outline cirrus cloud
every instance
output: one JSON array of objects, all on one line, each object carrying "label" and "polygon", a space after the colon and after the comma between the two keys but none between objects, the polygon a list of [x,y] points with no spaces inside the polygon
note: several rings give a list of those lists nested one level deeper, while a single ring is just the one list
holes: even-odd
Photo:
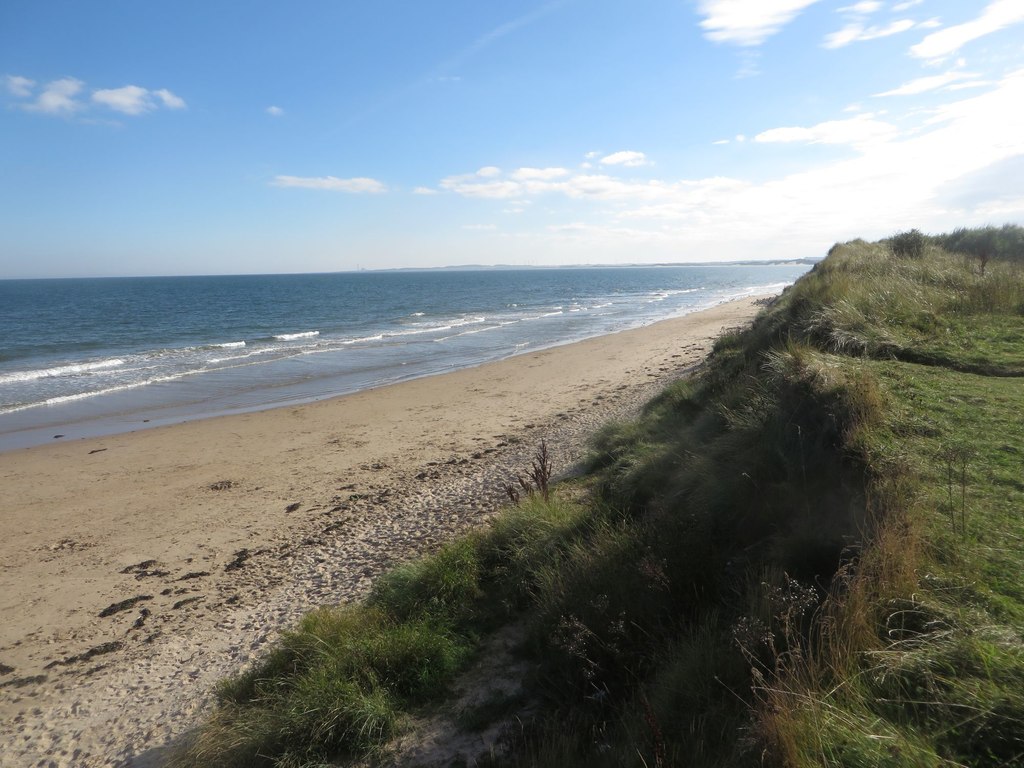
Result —
[{"label": "cirrus cloud", "polygon": [[705,31],[705,37],[715,42],[725,42],[747,47],[760,45],[794,19],[805,9],[820,0],[700,0],[697,11],[705,18],[699,24]]},{"label": "cirrus cloud", "polygon": [[876,119],[872,113],[865,113],[852,118],[841,120],[825,121],[809,127],[781,127],[767,130],[756,135],[754,141],[762,143],[786,143],[797,142],[813,144],[828,144],[857,146],[893,137],[897,132],[895,126]]},{"label": "cirrus cloud", "polygon": [[959,81],[974,79],[979,76],[971,73],[956,71],[951,71],[939,75],[929,76],[914,79],[903,84],[898,87],[875,95],[881,97],[916,95],[932,91],[955,84],[973,87],[974,83],[964,84]]},{"label": "cirrus cloud", "polygon": [[878,0],[863,0],[848,6],[838,9],[840,13],[849,13],[861,15],[868,15],[876,12],[883,7],[883,3]]},{"label": "cirrus cloud", "polygon": [[979,17],[963,24],[951,26],[928,35],[919,43],[911,47],[910,52],[915,57],[929,59],[939,59],[954,53],[967,43],[979,38],[998,31],[1017,23],[1024,22],[1024,3],[1019,0],[993,0],[985,8]]},{"label": "cirrus cloud", "polygon": [[887,25],[881,26],[874,25],[866,26],[858,22],[852,22],[836,32],[827,35],[822,46],[829,49],[836,49],[857,42],[862,42],[887,37],[911,30],[917,26],[914,21],[907,19],[893,21]]}]

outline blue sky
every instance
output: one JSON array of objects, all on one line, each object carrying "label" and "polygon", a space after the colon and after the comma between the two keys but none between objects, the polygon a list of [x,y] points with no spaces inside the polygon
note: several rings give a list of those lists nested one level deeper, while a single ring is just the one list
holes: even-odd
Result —
[{"label": "blue sky", "polygon": [[3,0],[0,4],[0,277],[301,272],[462,264],[558,264],[699,261],[820,256],[837,240],[880,237],[911,227],[940,232],[956,226],[1024,221],[1024,2],[1020,0],[514,0],[197,2]]}]

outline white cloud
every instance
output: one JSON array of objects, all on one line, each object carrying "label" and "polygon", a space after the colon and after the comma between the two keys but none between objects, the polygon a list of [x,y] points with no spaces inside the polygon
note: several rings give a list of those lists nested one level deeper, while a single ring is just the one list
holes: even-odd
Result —
[{"label": "white cloud", "polygon": [[378,194],[387,191],[386,185],[376,179],[361,177],[343,179],[332,176],[320,177],[302,177],[283,175],[277,175],[272,183],[275,186],[293,188],[300,188],[331,191],[341,191],[351,193],[361,193]]},{"label": "white cloud", "polygon": [[974,80],[967,82],[950,84],[943,90],[950,91],[958,91],[993,86],[995,82],[988,80]]},{"label": "white cloud", "polygon": [[830,208],[832,226],[841,231],[844,226],[838,220],[841,215],[853,216],[852,221],[868,221],[873,214],[882,217],[877,226],[888,228],[901,221],[913,220],[922,226],[947,226],[950,219],[965,223],[970,214],[945,209],[935,201],[957,179],[1010,157],[1024,153],[1024,115],[1016,106],[1024,101],[1024,69],[1006,78],[995,91],[946,105],[936,112],[936,128],[904,140],[880,143],[855,159],[822,167],[775,182],[771,186],[800,201],[809,214],[823,213]]},{"label": "white cloud", "polygon": [[901,12],[921,4],[925,1],[923,0],[907,0],[904,2],[900,2],[895,4],[892,9],[895,12]]},{"label": "white cloud", "polygon": [[440,181],[441,188],[467,197],[490,199],[505,199],[517,197],[524,194],[525,190],[520,183],[509,180],[483,181],[476,174],[463,175],[446,177]]},{"label": "white cloud", "polygon": [[38,97],[32,102],[26,105],[24,109],[54,115],[68,115],[80,109],[83,105],[75,98],[85,86],[83,82],[75,78],[67,77],[47,83]]},{"label": "white cloud", "polygon": [[413,194],[426,196],[435,195],[439,194],[438,190],[428,187],[420,186],[413,189]]},{"label": "white cloud", "polygon": [[166,89],[151,91],[140,86],[132,85],[128,85],[115,89],[99,89],[94,91],[91,97],[93,102],[107,107],[115,111],[134,116],[155,110],[160,105],[170,109],[181,109],[186,106],[184,100]]},{"label": "white cloud", "polygon": [[470,174],[454,175],[442,179],[439,185],[443,190],[454,192],[464,196],[491,199],[505,199],[519,196],[525,192],[524,188],[518,181],[498,179],[502,173],[499,167],[493,166],[485,166]]},{"label": "white cloud", "polygon": [[513,179],[519,181],[548,180],[563,177],[569,175],[570,171],[567,169],[559,167],[539,168],[523,167],[513,172],[510,176]]},{"label": "white cloud", "polygon": [[[929,123],[954,122],[973,122],[986,116],[1001,121],[1002,127],[1011,130],[1015,127],[1020,133],[1019,143],[1024,147],[1024,116],[1019,108],[1020,103],[1024,103],[1024,68],[1009,75],[1000,82],[996,90],[971,98],[946,104],[935,109]],[[1002,104],[998,103],[1000,98],[1014,99]],[[972,108],[979,110],[977,115],[971,113]]]},{"label": "white cloud", "polygon": [[[497,199],[516,198],[518,206],[530,201],[521,199],[531,196],[558,193],[572,199],[617,202],[653,201],[661,198],[672,189],[674,185],[658,180],[635,182],[600,174],[580,173],[567,178],[519,180],[510,179],[481,181],[477,174],[450,176],[441,180],[440,187],[465,197]],[[679,182],[685,188],[702,185],[707,182]],[[715,185],[720,184],[722,180],[714,180]]]},{"label": "white cloud", "polygon": [[893,21],[885,26],[874,25],[866,27],[858,22],[851,22],[839,30],[826,36],[822,46],[829,49],[840,48],[855,42],[860,42],[887,37],[913,29],[916,25],[914,21],[907,19]]},{"label": "white cloud", "polygon": [[848,119],[823,122],[809,127],[782,127],[768,130],[758,134],[755,138],[756,143],[786,143],[797,142],[817,144],[843,144],[857,146],[891,138],[896,134],[895,126],[875,119],[874,114],[866,113]]},{"label": "white cloud", "polygon": [[35,81],[21,76],[6,75],[6,84],[9,91],[15,96],[24,98],[29,97],[36,83]]},{"label": "white cloud", "polygon": [[[162,107],[169,109],[182,109],[186,107],[185,100],[165,88],[152,91],[138,85],[127,85],[116,89],[94,89],[88,102],[80,98],[85,86],[84,81],[71,77],[65,77],[45,84],[34,100],[21,105],[25,110],[52,115],[68,115],[85,110],[91,106],[102,106],[127,115],[140,115]],[[26,77],[7,75],[6,86],[16,97],[27,98],[33,95],[36,82]]]},{"label": "white cloud", "polygon": [[266,108],[266,113],[274,117],[278,117],[283,116],[284,110],[277,106],[272,105]]},{"label": "white cloud", "polygon": [[[918,78],[905,83],[894,89],[874,95],[880,97],[915,95],[939,89],[965,79],[978,77],[974,74],[956,71],[951,71],[943,74]],[[973,85],[969,83],[963,85]]]},{"label": "white cloud", "polygon": [[102,89],[94,91],[92,95],[92,100],[119,112],[130,115],[138,115],[156,108],[147,89],[133,85],[128,85],[117,89]]},{"label": "white cloud", "polygon": [[650,164],[646,156],[643,152],[631,151],[626,150],[613,153],[601,158],[600,162],[604,165],[621,165],[627,167],[638,167]]},{"label": "white cloud", "polygon": [[173,109],[182,109],[186,107],[185,101],[167,89],[160,89],[153,92],[159,99],[166,108]]},{"label": "white cloud", "polygon": [[698,11],[704,18],[700,23],[706,37],[715,42],[725,42],[743,46],[757,46],[779,31],[803,10],[819,0],[699,0]]},{"label": "white cloud", "polygon": [[493,231],[497,230],[497,226],[493,224],[467,224],[460,227],[464,230],[471,231]]},{"label": "white cloud", "polygon": [[[517,250],[556,260],[619,261],[641,248],[646,260],[766,258],[823,254],[833,241],[861,236],[874,239],[913,225],[925,231],[947,229],[952,222],[966,226],[1024,218],[1024,196],[1017,185],[1024,158],[1024,76],[1024,68],[1002,79],[992,90],[947,103],[931,112],[913,112],[898,118],[905,131],[899,133],[890,125],[841,120],[793,130],[790,140],[842,139],[859,144],[855,157],[814,162],[800,171],[759,181],[744,178],[630,179],[578,171],[550,180],[516,181],[505,176],[483,180],[472,172],[445,186],[451,191],[469,197],[515,198],[514,207],[533,200],[567,224],[515,234]],[[749,153],[765,149],[764,143],[748,146]],[[858,119],[879,123],[878,113]],[[484,191],[469,185],[501,185]],[[497,201],[497,210],[510,209],[509,203]]]},{"label": "white cloud", "polygon": [[869,15],[881,9],[884,4],[878,0],[863,0],[848,6],[838,9],[838,12],[862,15]]},{"label": "white cloud", "polygon": [[973,20],[959,25],[951,26],[929,35],[910,49],[911,54],[919,58],[936,59],[952,54],[969,42],[1007,27],[1024,20],[1024,3],[1020,0],[993,0],[986,7],[980,16]]},{"label": "white cloud", "polygon": [[713,145],[726,145],[731,143],[731,140],[727,139],[720,139],[722,140],[717,140],[712,142]]}]

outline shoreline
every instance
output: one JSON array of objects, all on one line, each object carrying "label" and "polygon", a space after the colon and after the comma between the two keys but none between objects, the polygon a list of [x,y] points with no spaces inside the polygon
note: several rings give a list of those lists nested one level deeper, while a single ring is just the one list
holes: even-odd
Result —
[{"label": "shoreline", "polygon": [[[749,288],[737,293],[707,296],[694,306],[680,307],[656,319],[639,317],[611,328],[596,326],[583,334],[578,327],[568,339],[544,337],[511,347],[505,344],[486,352],[478,351],[429,359],[413,356],[408,359],[397,357],[368,377],[358,364],[348,371],[329,362],[317,373],[283,375],[281,366],[290,366],[305,356],[298,355],[264,363],[277,371],[265,370],[254,378],[247,378],[241,372],[245,365],[215,369],[175,375],[169,380],[158,378],[147,383],[122,385],[100,391],[60,396],[53,402],[28,404],[0,413],[0,454],[61,442],[106,437],[213,418],[299,406],[428,377],[502,361],[518,355],[542,351],[639,328],[758,296]],[[101,365],[105,362],[122,363],[133,355],[109,350],[112,359],[84,365]],[[317,353],[328,359],[340,349]],[[224,376],[242,376],[227,385]],[[375,350],[356,350],[373,355]]]},{"label": "shoreline", "polygon": [[703,359],[721,331],[746,323],[758,311],[753,297],[634,329],[312,403],[204,419],[111,436],[53,443],[0,454],[0,477],[15,503],[8,512],[8,535],[0,554],[0,766],[32,764],[45,758],[57,766],[160,765],[163,745],[184,732],[209,702],[212,684],[256,658],[282,630],[315,605],[349,601],[364,595],[378,573],[485,521],[504,501],[501,484],[526,466],[539,440],[547,439],[558,472],[565,472],[583,458],[587,439],[602,423],[634,414],[657,391]]}]

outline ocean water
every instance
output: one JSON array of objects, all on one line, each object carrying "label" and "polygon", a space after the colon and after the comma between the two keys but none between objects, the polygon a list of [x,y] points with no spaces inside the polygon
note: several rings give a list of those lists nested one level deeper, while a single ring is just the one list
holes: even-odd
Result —
[{"label": "ocean water", "polygon": [[0,281],[0,451],[62,439],[110,434],[209,416],[305,402],[459,368],[642,325],[704,308],[730,299],[782,290],[808,268],[802,265],[727,266],[376,272],[293,275],[29,280]]}]

